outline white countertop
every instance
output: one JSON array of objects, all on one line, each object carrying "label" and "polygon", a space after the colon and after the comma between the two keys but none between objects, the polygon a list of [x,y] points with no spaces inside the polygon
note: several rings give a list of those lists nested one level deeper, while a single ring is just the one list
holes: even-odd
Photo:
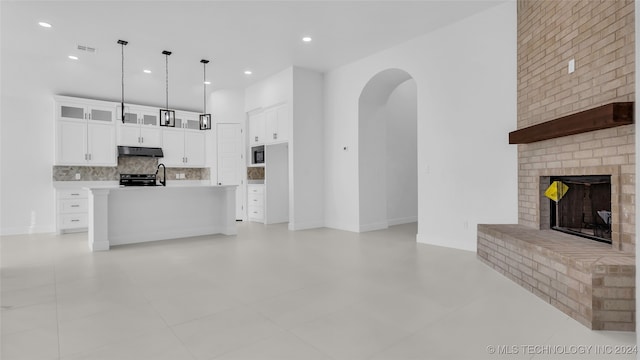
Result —
[{"label": "white countertop", "polygon": [[[54,188],[58,189],[83,188],[120,188],[119,181],[54,181],[53,184]],[[210,180],[169,180],[166,187],[187,187],[216,186]],[[139,186],[134,186],[131,188],[142,188]],[[159,188],[164,186],[149,187],[152,188]]]},{"label": "white countertop", "polygon": [[163,186],[122,186],[118,185],[88,186],[83,188],[90,191],[97,190],[110,190],[139,191],[141,190],[148,191],[169,190],[180,189],[212,188],[213,189],[219,188],[220,189],[234,188],[238,185],[222,185],[200,184],[181,184],[170,186],[171,185]]}]

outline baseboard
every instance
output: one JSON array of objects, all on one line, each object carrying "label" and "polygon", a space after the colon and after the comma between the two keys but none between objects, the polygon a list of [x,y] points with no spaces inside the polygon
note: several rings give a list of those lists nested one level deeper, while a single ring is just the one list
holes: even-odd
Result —
[{"label": "baseboard", "polygon": [[410,223],[414,223],[418,221],[418,217],[416,216],[411,216],[409,217],[390,219],[388,221],[388,225],[391,226],[405,224]]},{"label": "baseboard", "polygon": [[383,221],[385,222],[373,223],[367,224],[359,226],[359,232],[363,232],[379,230],[386,229],[388,228],[389,224],[387,221]]},{"label": "baseboard", "polygon": [[305,222],[299,223],[289,222],[288,227],[289,231],[294,231],[312,229],[325,227],[324,222],[322,221],[312,221],[310,222]]},{"label": "baseboard", "polygon": [[463,250],[473,252],[477,252],[477,243],[470,244],[466,246],[458,244],[452,244],[441,239],[426,236],[419,233],[416,235],[416,239],[417,243],[448,248],[452,249]]},{"label": "baseboard", "polygon": [[4,228],[0,229],[0,236],[23,235],[34,234],[49,233],[53,233],[56,231],[54,226],[48,227],[35,227],[27,226],[23,227]]}]

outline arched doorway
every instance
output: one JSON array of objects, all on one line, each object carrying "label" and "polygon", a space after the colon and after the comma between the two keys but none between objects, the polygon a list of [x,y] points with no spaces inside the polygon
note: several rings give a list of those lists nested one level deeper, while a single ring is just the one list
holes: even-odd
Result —
[{"label": "arched doorway", "polygon": [[417,86],[415,80],[406,71],[398,69],[389,69],[378,73],[369,80],[362,90],[359,100],[358,142],[359,204],[359,231],[368,231],[386,228],[390,225],[417,222],[418,209],[417,198],[418,187],[417,180]]}]

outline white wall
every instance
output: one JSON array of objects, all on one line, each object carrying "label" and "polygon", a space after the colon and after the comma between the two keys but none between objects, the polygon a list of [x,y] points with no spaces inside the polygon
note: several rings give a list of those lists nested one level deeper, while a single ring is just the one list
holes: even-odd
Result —
[{"label": "white wall", "polygon": [[[291,105],[293,96],[293,68],[290,67],[286,69],[246,88],[245,93],[244,108],[246,112],[287,102]],[[292,114],[292,110],[288,113]]]},{"label": "white wall", "polygon": [[292,209],[289,229],[295,230],[315,228],[324,226],[324,180],[323,176],[324,166],[324,156],[323,152],[324,138],[323,123],[324,119],[323,102],[323,74],[314,71],[293,67],[293,122],[292,137],[289,148],[293,178],[289,181],[293,196]]},{"label": "white wall", "polygon": [[[640,82],[640,47],[638,45],[636,40],[635,53],[635,92],[637,95]],[[637,230],[636,233],[636,269],[640,268],[640,246],[638,246],[638,241]],[[635,139],[636,147],[636,154],[640,154],[640,132],[635,131],[636,135]],[[636,299],[640,299],[640,276],[636,275]],[[640,39],[640,21],[635,21],[635,39],[636,39]],[[636,321],[637,344],[640,344],[640,325],[638,321]],[[638,204],[638,194],[640,194],[640,182],[636,181],[636,199],[635,204]],[[640,1],[635,1],[635,14],[640,14]],[[635,118],[638,119],[640,114],[640,109],[635,105]],[[636,224],[640,224],[640,212],[636,210]],[[640,173],[640,163],[636,162],[636,174]],[[636,315],[638,312],[639,303],[636,300]]]},{"label": "white wall", "polygon": [[359,157],[358,165],[359,187],[358,191],[359,211],[359,222],[358,227],[359,231],[368,231],[388,228],[387,215],[387,198],[386,194],[387,184],[387,178],[386,157],[387,153],[386,136],[387,125],[386,102],[390,93],[394,89],[373,79],[364,89],[359,99],[359,133],[358,151]]},{"label": "white wall", "polygon": [[358,98],[365,84],[378,72],[391,68],[406,70],[417,83],[418,123],[418,200],[419,226],[417,240],[421,242],[469,250],[476,249],[476,223],[517,223],[517,148],[509,145],[507,134],[516,128],[517,81],[516,66],[516,2],[509,2],[484,12],[325,74],[325,222],[328,227],[358,231]]},{"label": "white wall", "polygon": [[35,69],[20,71],[19,59],[9,59],[3,51],[2,63],[0,70],[2,74],[0,116],[0,175],[2,179],[0,186],[0,234],[4,235],[34,232],[53,232],[55,228],[55,207],[52,180],[52,166],[54,158],[54,106],[51,87],[47,82],[47,76],[41,70]]},{"label": "white wall", "polygon": [[418,213],[417,132],[417,90],[415,80],[411,79],[401,84],[391,93],[386,105],[386,174],[387,214],[388,224],[392,225],[416,221]]}]

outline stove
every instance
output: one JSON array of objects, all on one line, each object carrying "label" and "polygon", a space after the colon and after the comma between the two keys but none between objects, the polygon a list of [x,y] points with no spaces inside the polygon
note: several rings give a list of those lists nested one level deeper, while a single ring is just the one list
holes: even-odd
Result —
[{"label": "stove", "polygon": [[120,180],[119,184],[122,186],[157,186],[156,179],[156,174],[120,174]]}]

